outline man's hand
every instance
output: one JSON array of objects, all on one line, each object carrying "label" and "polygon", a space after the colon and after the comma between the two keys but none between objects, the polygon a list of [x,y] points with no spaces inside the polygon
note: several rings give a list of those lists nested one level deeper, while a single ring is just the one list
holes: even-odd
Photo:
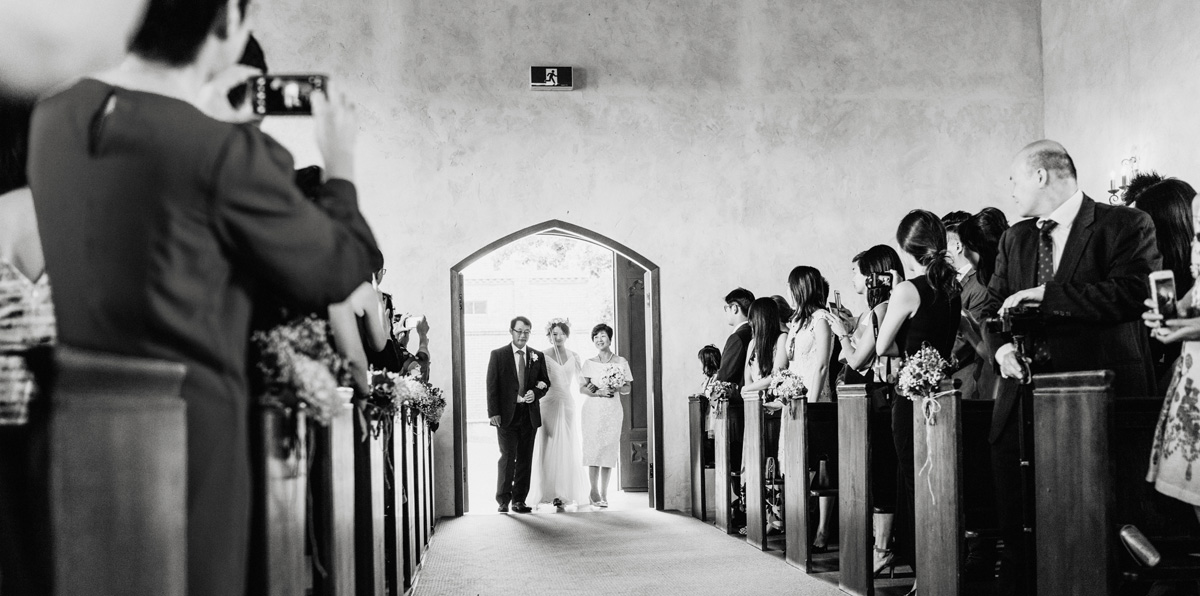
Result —
[{"label": "man's hand", "polygon": [[518,402],[523,403],[533,403],[535,399],[534,394],[532,390],[528,390],[525,394],[519,397]]},{"label": "man's hand", "polygon": [[1006,378],[1010,378],[1017,379],[1023,382],[1026,382],[1026,368],[1022,363],[1019,356],[1014,349],[1003,354],[1000,358],[999,362],[1002,375]]},{"label": "man's hand", "polygon": [[311,97],[315,136],[318,147],[325,162],[328,178],[337,178],[353,182],[358,125],[355,105],[342,94],[327,89],[325,92],[313,92]]},{"label": "man's hand", "polygon": [[501,416],[491,416],[489,422],[491,426],[500,426],[501,422]]},{"label": "man's hand", "polygon": [[1003,312],[1020,305],[1039,306],[1044,299],[1045,286],[1041,285],[1034,288],[1019,291],[1009,296],[1003,303],[1000,310]]},{"label": "man's hand", "polygon": [[230,91],[240,85],[245,85],[250,78],[261,74],[260,70],[252,67],[241,65],[236,65],[219,73],[201,88],[197,103],[197,107],[207,115],[217,120],[234,123],[241,123],[253,121],[257,118],[253,111],[253,102],[249,98],[236,108],[230,104],[228,97]]}]

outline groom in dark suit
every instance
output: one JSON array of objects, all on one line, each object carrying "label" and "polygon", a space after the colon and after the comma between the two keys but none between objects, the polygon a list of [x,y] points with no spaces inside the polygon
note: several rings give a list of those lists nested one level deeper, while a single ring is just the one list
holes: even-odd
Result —
[{"label": "groom in dark suit", "polygon": [[524,503],[529,490],[534,440],[537,428],[541,425],[539,401],[547,392],[550,382],[543,354],[526,346],[532,327],[528,318],[519,315],[510,322],[512,343],[492,351],[487,371],[488,413],[491,425],[497,427],[501,456],[498,463],[498,476],[496,497],[501,514],[507,512],[511,500],[513,512],[527,513],[532,510]]},{"label": "groom in dark suit", "polygon": [[[984,312],[987,317],[1019,305],[1038,307],[1044,320],[1032,336],[1031,370],[1035,373],[1109,369],[1115,372],[1116,396],[1152,395],[1156,391],[1147,337],[1140,320],[1148,290],[1148,274],[1162,267],[1153,224],[1146,212],[1096,203],[1078,189],[1074,163],[1062,144],[1043,140],[1027,146],[1015,157],[1011,172],[1014,198],[1019,216],[1031,218],[1016,224],[1003,234]],[[990,437],[999,517],[1006,555],[1001,568],[1000,594],[1028,594],[1029,569],[1023,531],[1019,428],[1015,415],[1021,366],[1012,338],[1001,333],[988,336],[1004,378],[994,408]]]}]

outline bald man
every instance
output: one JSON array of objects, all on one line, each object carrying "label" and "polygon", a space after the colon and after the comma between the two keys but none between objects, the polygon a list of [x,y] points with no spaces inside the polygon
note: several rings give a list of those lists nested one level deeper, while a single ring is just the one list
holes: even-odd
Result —
[{"label": "bald man", "polygon": [[[1035,373],[1113,369],[1117,396],[1154,395],[1154,379],[1147,338],[1140,320],[1148,294],[1148,274],[1162,267],[1153,224],[1147,214],[1130,208],[1097,203],[1079,191],[1073,160],[1061,144],[1046,140],[1029,144],[1015,157],[1011,168],[1012,194],[1019,216],[1030,218],[1011,227],[1002,237],[984,313],[988,317],[1018,305],[1038,307],[1046,320],[1032,337],[1031,369]],[[1001,570],[1001,594],[1026,594],[1032,570],[1028,565],[1022,531],[1020,453],[1016,416],[1017,382],[1023,373],[1011,337],[995,334],[988,337],[1004,378],[994,409],[990,436],[999,518],[1006,551]]]}]

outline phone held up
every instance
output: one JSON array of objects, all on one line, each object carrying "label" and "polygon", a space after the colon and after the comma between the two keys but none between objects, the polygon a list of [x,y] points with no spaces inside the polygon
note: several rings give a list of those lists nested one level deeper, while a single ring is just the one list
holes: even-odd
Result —
[{"label": "phone held up", "polygon": [[1154,298],[1155,304],[1154,311],[1162,316],[1165,320],[1178,318],[1178,312],[1176,290],[1174,275],[1171,270],[1159,270],[1151,273],[1149,277],[1150,293]]},{"label": "phone held up", "polygon": [[324,92],[327,88],[327,76],[318,74],[280,74],[255,76],[249,79],[244,87],[240,87],[230,92],[230,102],[236,106],[242,103],[236,95],[242,95],[236,91],[243,90],[251,103],[254,114],[258,116],[291,115],[312,115],[311,95],[316,91]]}]

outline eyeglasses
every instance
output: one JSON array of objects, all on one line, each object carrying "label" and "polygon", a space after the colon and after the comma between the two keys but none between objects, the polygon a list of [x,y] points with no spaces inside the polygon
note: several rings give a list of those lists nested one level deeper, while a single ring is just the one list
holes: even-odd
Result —
[{"label": "eyeglasses", "polygon": [[512,332],[519,336],[525,336],[530,335],[531,331],[527,329],[523,330],[511,329]]}]

